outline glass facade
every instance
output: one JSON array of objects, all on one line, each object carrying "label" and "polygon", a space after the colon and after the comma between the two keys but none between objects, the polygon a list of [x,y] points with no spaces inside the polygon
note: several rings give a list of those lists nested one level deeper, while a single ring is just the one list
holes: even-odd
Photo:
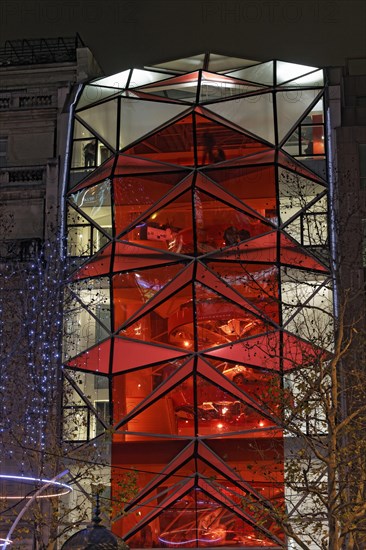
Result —
[{"label": "glass facade", "polygon": [[[320,342],[315,342],[312,326],[323,327],[324,334],[331,329],[332,296],[328,266],[327,187],[325,174],[324,85],[322,69],[277,61],[261,63],[216,55],[201,55],[144,69],[133,69],[85,85],[76,107],[66,209],[70,265],[74,266],[65,293],[64,382],[64,440],[76,445],[112,434],[110,463],[113,530],[132,547],[202,547],[279,548],[286,537],[268,512],[268,507],[285,507],[283,414],[287,399],[293,399],[290,371],[310,362]],[[136,474],[137,490],[127,505],[117,502],[126,471]]]}]

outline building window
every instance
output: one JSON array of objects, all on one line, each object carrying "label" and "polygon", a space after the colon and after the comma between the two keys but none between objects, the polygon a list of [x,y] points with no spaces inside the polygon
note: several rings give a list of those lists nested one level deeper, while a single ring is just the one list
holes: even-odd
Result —
[{"label": "building window", "polygon": [[8,138],[6,137],[0,137],[0,168],[5,167],[7,164],[7,148]]},{"label": "building window", "polygon": [[360,183],[361,187],[366,187],[366,144],[359,144],[358,148],[359,154],[359,165]]}]

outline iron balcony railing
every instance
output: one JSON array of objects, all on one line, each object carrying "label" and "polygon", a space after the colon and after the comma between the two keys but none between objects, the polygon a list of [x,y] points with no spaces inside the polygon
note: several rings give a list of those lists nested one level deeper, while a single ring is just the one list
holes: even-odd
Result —
[{"label": "iron balcony railing", "polygon": [[37,166],[6,167],[0,168],[0,188],[5,187],[10,185],[12,186],[30,184],[40,184],[45,183],[46,173],[46,166],[42,165],[42,166],[37,165]]},{"label": "iron balcony railing", "polygon": [[56,93],[40,93],[10,92],[0,92],[0,112],[9,110],[20,109],[26,110],[27,109],[50,108],[56,108],[57,104],[57,98]]},{"label": "iron balcony railing", "polygon": [[30,39],[8,40],[0,50],[0,66],[37,64],[42,63],[76,62],[77,49],[85,46],[80,36],[77,34],[73,37],[44,38],[36,39]]}]

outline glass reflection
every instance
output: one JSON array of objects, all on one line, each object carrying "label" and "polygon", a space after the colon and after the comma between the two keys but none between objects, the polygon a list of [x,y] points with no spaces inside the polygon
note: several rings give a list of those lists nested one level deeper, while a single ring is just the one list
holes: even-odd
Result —
[{"label": "glass reflection", "polygon": [[64,334],[64,346],[63,348],[65,360],[75,356],[87,349],[102,341],[109,336],[111,323],[110,318],[110,301],[108,283],[106,280],[101,279],[99,280],[83,281],[70,286],[72,292],[66,290],[65,295]]},{"label": "glass reflection", "polygon": [[[64,441],[74,442],[87,441],[94,438],[103,433],[110,422],[109,415],[109,382],[108,377],[96,375],[88,373],[77,372],[67,369],[67,375],[64,379],[63,392],[63,416],[64,422],[63,429],[64,431],[63,435]],[[80,395],[86,396],[93,409],[89,407],[87,403]],[[77,386],[78,391],[74,390]]]}]

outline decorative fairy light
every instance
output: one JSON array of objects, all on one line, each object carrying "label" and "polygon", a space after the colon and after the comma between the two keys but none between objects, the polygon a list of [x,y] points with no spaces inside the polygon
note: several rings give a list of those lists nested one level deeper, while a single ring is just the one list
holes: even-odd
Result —
[{"label": "decorative fairy light", "polygon": [[[53,414],[58,380],[57,368],[60,360],[59,353],[61,318],[61,293],[64,274],[58,251],[57,238],[54,243],[50,240],[45,242],[39,255],[31,261],[10,264],[1,282],[0,315],[0,340],[4,343],[1,350],[2,362],[0,373],[0,413],[3,421],[0,427],[0,433],[2,449],[1,457],[3,463],[10,459],[16,459],[18,466],[18,473],[34,473],[34,480],[43,480],[44,468],[50,469],[44,454],[50,444],[48,438],[50,418]],[[13,335],[9,330],[9,319],[13,320],[12,325]],[[18,440],[22,442],[18,447],[13,442]],[[40,454],[34,461],[34,451]],[[13,305],[9,296],[16,300]],[[21,480],[26,478],[20,474]]]}]

